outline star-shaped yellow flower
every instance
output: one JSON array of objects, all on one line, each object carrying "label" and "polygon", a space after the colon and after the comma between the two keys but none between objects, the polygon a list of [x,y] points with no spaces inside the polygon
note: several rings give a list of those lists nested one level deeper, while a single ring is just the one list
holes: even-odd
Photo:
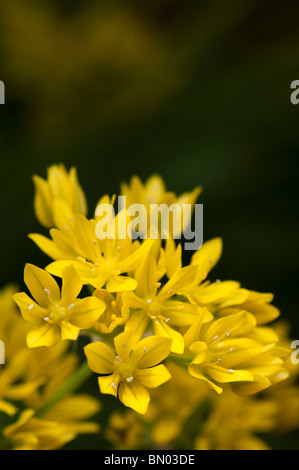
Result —
[{"label": "star-shaped yellow flower", "polygon": [[[196,305],[182,300],[176,299],[176,295],[179,291],[193,282],[198,269],[194,266],[188,266],[177,269],[168,281],[163,286],[158,282],[157,263],[153,255],[150,252],[146,259],[139,267],[135,274],[137,285],[135,292],[129,292],[123,295],[123,304],[132,309],[132,313],[126,324],[125,328],[136,332],[139,334],[143,334],[151,322],[156,335],[171,338],[172,342],[171,351],[177,353],[182,354],[185,348],[183,336],[175,327],[190,326],[202,313],[202,309]],[[205,308],[204,322],[209,321],[212,316]]]},{"label": "star-shaped yellow flower", "polygon": [[169,355],[171,344],[170,338],[163,338],[155,336],[151,336],[141,339],[130,331],[125,331],[114,338],[114,342],[116,354],[107,344],[98,341],[90,344],[84,348],[90,369],[101,375],[98,379],[99,386],[101,393],[117,396],[124,405],[129,407],[142,414],[147,411],[150,396],[146,388],[156,388],[171,378],[170,374],[166,367],[160,363]]},{"label": "star-shaped yellow flower", "polygon": [[62,287],[61,291],[55,279],[46,271],[30,264],[26,264],[24,272],[24,280],[35,301],[33,300],[24,292],[15,294],[14,299],[21,311],[22,316],[25,320],[34,322],[34,327],[27,333],[27,343],[29,347],[49,346],[50,347],[56,344],[60,339],[65,340],[76,340],[78,336],[80,329],[86,329],[91,328],[105,310],[106,306],[98,297],[86,297],[82,299],[77,298],[82,288],[82,283],[78,275],[73,267],[69,266],[64,269],[62,273]]}]

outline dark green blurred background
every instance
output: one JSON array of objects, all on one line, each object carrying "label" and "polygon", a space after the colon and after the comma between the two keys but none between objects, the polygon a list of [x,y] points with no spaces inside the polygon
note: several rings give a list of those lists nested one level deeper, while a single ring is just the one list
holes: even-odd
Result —
[{"label": "dark green blurred background", "polygon": [[168,188],[178,193],[189,190],[200,184],[205,188],[198,202],[204,203],[204,240],[220,235],[225,243],[223,257],[211,275],[215,278],[239,280],[246,288],[275,293],[275,304],[282,310],[282,318],[290,320],[292,337],[299,338],[298,284],[299,192],[298,186],[299,156],[299,107],[290,103],[290,83],[299,77],[299,6],[297,1],[220,0],[216,1],[157,0],[127,1],[8,0],[0,5],[0,78],[6,84],[6,105],[0,107],[1,195],[1,264],[0,285],[16,280],[21,286],[24,263],[31,262],[43,266],[49,261],[27,237],[28,232],[43,232],[34,217],[32,174],[46,175],[47,166],[60,162],[77,167],[80,181],[88,198],[91,215],[100,195],[119,191],[119,182],[137,173],[143,180],[153,173],[161,173]]}]

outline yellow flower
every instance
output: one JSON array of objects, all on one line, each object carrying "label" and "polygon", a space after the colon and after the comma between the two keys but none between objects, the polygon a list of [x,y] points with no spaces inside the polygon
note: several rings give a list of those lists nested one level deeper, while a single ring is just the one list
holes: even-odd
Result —
[{"label": "yellow flower", "polygon": [[[150,227],[150,204],[155,204],[161,207],[163,213],[163,204],[168,209],[171,205],[175,213],[177,209],[181,215],[182,213],[183,204],[190,204],[193,208],[199,194],[202,192],[202,187],[198,186],[191,192],[184,193],[179,196],[172,192],[167,191],[163,179],[158,175],[152,175],[147,180],[144,184],[143,184],[138,176],[133,176],[131,179],[130,184],[123,182],[121,185],[121,195],[126,197],[127,206],[137,203],[138,204],[142,204],[146,209],[148,219],[145,226]],[[181,218],[181,223],[175,226],[172,232],[173,237],[179,236],[189,223],[190,219],[186,217],[185,219]],[[159,226],[161,234],[166,230],[168,231],[168,227]],[[175,215],[172,220],[176,220]],[[172,206],[174,204],[177,206]]]},{"label": "yellow flower", "polygon": [[87,211],[87,205],[84,193],[78,181],[76,169],[73,166],[68,173],[64,165],[60,164],[61,165],[53,165],[48,168],[47,180],[45,180],[39,176],[35,175],[33,178],[35,188],[34,205],[35,213],[37,218],[42,225],[48,228],[55,227],[57,223],[56,218],[60,216],[55,210],[55,202],[59,200],[64,202],[72,214],[80,213],[81,214],[86,215]]},{"label": "yellow flower", "polygon": [[275,377],[282,372],[283,361],[275,351],[275,342],[277,338],[274,332],[269,329],[256,328],[256,318],[247,312],[243,311],[213,321],[203,326],[199,320],[191,326],[185,335],[186,345],[194,355],[189,366],[189,371],[191,375],[207,382],[220,394],[223,390],[218,384],[238,382],[233,388],[240,393],[254,393],[272,384],[268,377]]},{"label": "yellow flower", "polygon": [[99,299],[95,297],[86,297],[82,299],[77,298],[82,288],[82,284],[80,279],[75,270],[70,266],[64,269],[62,273],[62,285],[61,294],[58,284],[50,274],[46,271],[30,264],[26,264],[24,272],[24,280],[35,301],[33,300],[24,292],[15,294],[14,299],[21,311],[23,318],[28,321],[34,322],[34,327],[27,333],[27,345],[30,347],[49,346],[50,347],[56,344],[60,339],[65,340],[76,340],[78,336],[80,329],[87,329],[93,326],[105,309],[105,304]]},{"label": "yellow flower", "polygon": [[124,405],[133,409],[139,413],[143,414],[147,411],[150,396],[145,387],[156,388],[171,378],[170,374],[165,366],[160,363],[169,355],[171,344],[171,340],[167,338],[160,338],[156,336],[151,336],[144,338],[139,341],[139,337],[133,335],[131,331],[127,331],[117,335],[114,340],[116,355],[107,344],[100,342],[95,342],[88,345],[84,348],[90,369],[101,375],[98,379],[99,386],[101,393],[117,396]]},{"label": "yellow flower", "polygon": [[14,450],[55,450],[59,449],[74,439],[80,434],[99,432],[100,427],[97,423],[84,421],[100,409],[99,402],[90,396],[81,395],[67,397],[53,408],[42,418],[37,417],[34,409],[26,409],[20,413],[18,420],[4,429],[3,435],[7,442],[7,448]]},{"label": "yellow flower", "polygon": [[[133,290],[137,284],[136,280],[125,274],[136,269],[142,260],[147,254],[153,244],[153,240],[147,240],[142,244],[129,238],[121,239],[117,238],[101,240],[96,238],[96,226],[97,222],[94,218],[89,220],[80,214],[71,217],[64,213],[58,229],[50,230],[52,241],[39,234],[31,234],[30,238],[47,254],[56,260],[45,268],[52,274],[61,277],[63,268],[70,265],[74,266],[84,284],[89,284],[99,290],[104,286],[110,292]],[[117,226],[119,216],[115,217]]]},{"label": "yellow flower", "polygon": [[[189,326],[202,313],[202,309],[191,303],[180,300],[173,299],[174,296],[187,285],[192,284],[197,271],[195,266],[187,266],[175,271],[172,277],[163,286],[158,282],[157,263],[151,252],[136,271],[135,278],[137,282],[137,286],[135,292],[129,292],[123,295],[123,301],[124,305],[134,310],[127,322],[124,328],[130,330],[137,332],[142,335],[151,321],[154,331],[157,336],[170,337],[172,341],[171,352],[184,353],[184,339],[181,333],[173,327]],[[207,312],[203,321],[207,321],[211,319],[211,315]]]},{"label": "yellow flower", "polygon": [[258,435],[262,433],[268,433],[274,430],[276,425],[276,416],[278,405],[274,400],[262,399],[258,400],[236,396],[231,390],[227,389],[221,396],[221,398],[212,401],[212,410],[207,419],[203,424],[200,432],[197,436],[195,442],[195,450],[269,450],[268,445]]},{"label": "yellow flower", "polygon": [[224,316],[237,312],[239,310],[245,310],[253,314],[257,320],[258,324],[266,324],[271,322],[279,317],[280,313],[279,309],[273,305],[270,304],[274,297],[272,293],[261,293],[248,290],[244,288],[238,288],[233,292],[218,301],[214,308],[215,315]]},{"label": "yellow flower", "polygon": [[105,334],[113,332],[115,328],[119,326],[124,325],[128,318],[129,314],[129,309],[123,305],[123,300],[122,302],[123,292],[118,292],[115,294],[109,292],[104,289],[94,291],[93,295],[100,299],[104,302],[106,307],[104,312],[98,320],[94,325],[94,328],[100,332]]},{"label": "yellow flower", "polygon": [[105,431],[105,436],[114,446],[117,450],[130,450],[138,448],[144,448],[145,442],[144,436],[146,432],[146,428],[140,419],[140,415],[137,415],[132,409],[126,409],[124,413],[117,411],[111,413]]},{"label": "yellow flower", "polygon": [[[259,325],[266,324],[278,318],[280,314],[279,310],[274,306],[269,303],[273,300],[273,294],[269,293],[260,293],[243,288],[238,281],[221,281],[211,282],[206,280],[208,274],[220,258],[222,251],[222,241],[219,237],[204,243],[202,247],[194,253],[191,259],[191,265],[197,266],[197,275],[192,285],[186,286],[181,293],[188,297],[190,301],[195,303],[200,306],[205,306],[216,316],[225,316],[236,313],[242,310],[250,313],[254,315]],[[174,260],[174,251],[172,247],[172,250],[168,249]]]}]

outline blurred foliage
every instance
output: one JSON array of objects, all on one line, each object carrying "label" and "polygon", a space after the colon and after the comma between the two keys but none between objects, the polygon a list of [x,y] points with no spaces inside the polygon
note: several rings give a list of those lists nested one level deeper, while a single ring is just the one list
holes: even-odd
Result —
[{"label": "blurred foliage", "polygon": [[[299,6],[297,1],[276,2],[251,0],[188,0],[99,1],[35,0],[11,0],[0,5],[0,79],[6,83],[6,105],[0,108],[1,195],[1,285],[12,280],[21,283],[25,261],[45,266],[47,260],[26,236],[40,228],[33,214],[33,174],[44,176],[49,165],[60,162],[77,167],[79,178],[92,207],[103,193],[119,191],[119,182],[137,174],[143,179],[154,173],[161,173],[170,191],[183,192],[200,184],[205,188],[200,200],[204,205],[204,239],[222,235],[224,242],[224,255],[214,273],[215,277],[237,279],[250,289],[274,292],[276,305],[281,309],[283,318],[290,320],[294,337],[299,337],[297,289],[298,283],[299,192],[298,177],[299,164],[298,108],[290,103],[290,83],[298,77],[299,36],[298,23]],[[291,441],[273,443],[287,447]]]}]

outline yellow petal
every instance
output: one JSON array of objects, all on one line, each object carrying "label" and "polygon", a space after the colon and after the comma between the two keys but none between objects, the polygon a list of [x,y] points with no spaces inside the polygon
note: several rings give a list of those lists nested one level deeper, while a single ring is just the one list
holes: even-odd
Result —
[{"label": "yellow petal", "polygon": [[24,280],[33,297],[42,307],[47,308],[51,300],[56,301],[60,301],[60,291],[59,287],[57,283],[51,275],[46,271],[42,269],[30,264],[26,264],[24,271]]},{"label": "yellow petal", "polygon": [[120,267],[122,273],[128,272],[136,270],[142,261],[146,257],[150,250],[154,242],[154,240],[147,239],[130,255],[125,259],[121,262]]},{"label": "yellow petal", "polygon": [[52,240],[42,235],[33,233],[34,234],[29,234],[28,236],[43,252],[51,258],[55,260],[61,259],[63,258],[63,254]]},{"label": "yellow petal", "polygon": [[214,321],[209,328],[205,340],[208,342],[212,341],[214,337],[224,337],[228,335],[235,334],[242,335],[246,334],[253,329],[256,323],[254,316],[245,311],[241,311],[241,312],[225,317],[219,319]]},{"label": "yellow petal", "polygon": [[165,184],[161,176],[159,175],[154,174],[149,177],[145,184],[144,190],[145,188],[146,198],[147,202],[152,203],[158,203],[160,199],[166,191]]},{"label": "yellow petal", "polygon": [[132,352],[131,357],[133,361],[136,361],[139,369],[148,368],[156,365],[163,361],[169,355],[172,342],[170,338],[154,336],[148,336],[150,337],[143,338],[137,345]]},{"label": "yellow petal", "polygon": [[111,375],[100,377],[98,377],[98,382],[101,393],[106,394],[112,395],[116,397],[117,397],[117,393],[119,382],[119,376],[116,374],[111,374]]},{"label": "yellow petal", "polygon": [[146,307],[146,303],[144,299],[137,296],[135,293],[131,292],[127,292],[123,294],[123,305],[130,308],[135,309],[143,309]]},{"label": "yellow petal", "polygon": [[81,291],[82,287],[82,282],[78,274],[73,265],[69,265],[62,270],[62,281],[61,300],[62,304],[67,307],[71,304],[73,300],[77,298]]},{"label": "yellow petal", "polygon": [[167,381],[170,380],[171,376],[168,370],[164,365],[160,364],[160,365],[153,367],[145,369],[138,369],[135,375],[136,378],[140,383],[149,388],[155,388],[161,385]]},{"label": "yellow petal", "polygon": [[59,341],[60,337],[60,330],[59,326],[55,325],[45,322],[40,322],[28,332],[27,337],[27,344],[29,348],[44,346],[51,347],[55,345]]},{"label": "yellow petal", "polygon": [[41,307],[29,297],[26,293],[22,292],[23,293],[18,293],[13,296],[14,301],[15,301],[20,309],[23,318],[28,321],[32,321],[38,319],[38,318],[42,319],[46,317],[47,315],[47,310],[42,307]]},{"label": "yellow petal", "polygon": [[215,238],[204,243],[200,249],[196,251],[192,257],[191,262],[193,265],[197,265],[198,269],[197,278],[201,279],[203,275],[207,274],[217,263],[221,256],[222,252],[222,238]]},{"label": "yellow petal", "polygon": [[84,351],[87,358],[89,368],[95,372],[101,374],[110,374],[114,371],[114,367],[115,355],[108,345],[104,343],[98,341],[90,344],[84,347]]},{"label": "yellow petal", "polygon": [[142,414],[146,413],[150,399],[149,394],[142,384],[135,380],[131,381],[133,382],[128,383],[124,382],[120,383],[119,388],[119,398],[122,403],[126,406],[131,408],[137,412]]},{"label": "yellow petal", "polygon": [[130,277],[126,276],[116,276],[111,278],[107,281],[107,285],[106,287],[109,293],[110,292],[117,292],[130,291],[135,289],[137,285],[137,281],[134,279]]},{"label": "yellow petal", "polygon": [[204,375],[199,366],[195,364],[191,364],[188,366],[188,370],[190,374],[190,375],[194,377],[204,381],[208,383],[218,394],[221,394],[223,391],[223,389],[214,383],[214,382]]},{"label": "yellow petal", "polygon": [[55,259],[76,259],[77,257],[77,252],[72,238],[70,238],[68,234],[59,230],[55,228],[54,228],[50,230],[50,234],[53,240],[53,242],[61,254],[62,255],[60,257]]},{"label": "yellow petal", "polygon": [[231,339],[219,343],[213,348],[213,352],[221,357],[222,361],[222,366],[226,368],[234,368],[235,364],[240,364],[249,360],[263,352],[263,345],[258,342],[248,338],[234,338],[236,339]]},{"label": "yellow petal", "polygon": [[76,212],[82,214],[86,216],[88,210],[86,198],[85,194],[79,182],[77,174],[77,171],[75,167],[71,167],[69,173],[69,178],[73,186],[74,193],[75,195],[75,206],[74,208]]},{"label": "yellow petal", "polygon": [[145,259],[140,265],[136,271],[135,278],[137,282],[136,293],[139,296],[145,299],[150,298],[154,293],[156,289],[157,278],[156,267],[156,261],[154,257],[149,253]]},{"label": "yellow petal", "polygon": [[18,408],[10,403],[10,402],[0,399],[0,411],[4,412],[5,413],[10,416],[13,416],[18,410]]},{"label": "yellow petal", "polygon": [[144,333],[146,330],[150,320],[147,314],[145,313],[141,310],[138,310],[131,314],[125,325],[125,330],[129,330],[133,332],[133,334],[134,334],[140,338],[141,338]]},{"label": "yellow petal", "polygon": [[184,336],[185,344],[186,348],[189,348],[192,343],[193,343],[199,339],[202,326],[204,323],[209,322],[213,319],[213,316],[206,307],[203,307],[200,315],[196,318],[195,317],[193,324],[189,327]]},{"label": "yellow petal", "polygon": [[73,226],[74,224],[74,217],[75,213],[69,204],[64,201],[60,199],[54,199],[53,202],[53,218],[55,227],[56,227],[61,230],[64,231],[68,229],[69,225]]},{"label": "yellow petal", "polygon": [[183,289],[185,287],[191,285],[194,281],[196,276],[197,270],[196,266],[186,266],[179,270],[175,272],[175,273],[172,277],[164,286],[160,291],[158,295],[159,298],[166,298],[171,296]]},{"label": "yellow petal", "polygon": [[136,335],[133,331],[129,330],[126,330],[114,337],[114,343],[117,354],[120,359],[124,362],[128,360],[132,350],[136,344],[140,339],[140,337]]},{"label": "yellow petal", "polygon": [[205,369],[209,376],[213,378],[216,381],[220,383],[227,383],[239,381],[248,381],[252,382],[254,379],[252,374],[246,370],[242,370],[226,369],[220,366],[214,365],[210,365],[205,367]]},{"label": "yellow petal", "polygon": [[266,377],[262,375],[258,375],[254,374],[254,381],[249,383],[239,383],[237,382],[233,384],[233,389],[235,393],[241,396],[244,396],[256,394],[264,390],[265,390],[271,386],[271,381]]},{"label": "yellow petal", "polygon": [[197,341],[191,345],[189,349],[195,356],[192,361],[192,364],[201,364],[207,361],[209,356],[208,349],[206,343],[199,341]]},{"label": "yellow petal", "polygon": [[223,298],[228,295],[231,295],[239,288],[240,284],[234,281],[225,281],[221,282],[217,282],[210,284],[206,287],[202,289],[200,288],[194,297],[198,303],[203,304],[207,304],[209,303],[222,301]]},{"label": "yellow petal", "polygon": [[71,323],[66,321],[62,321],[60,324],[61,334],[61,339],[64,340],[77,340],[80,330],[81,329],[76,326],[72,325]]},{"label": "yellow petal", "polygon": [[78,299],[75,301],[73,306],[70,310],[69,319],[71,323],[82,329],[87,329],[91,328],[104,312],[106,308],[105,303],[98,298],[94,296],[95,297],[87,297],[82,299]]},{"label": "yellow petal", "polygon": [[154,320],[153,323],[155,334],[159,336],[166,337],[172,340],[171,349],[171,351],[176,353],[181,354],[184,352],[185,346],[184,339],[181,333],[177,331],[172,328],[163,320],[159,319],[160,320]]},{"label": "yellow petal", "polygon": [[35,188],[34,203],[34,208],[36,216],[39,222],[44,226],[48,228],[53,227],[54,225],[52,214],[52,197],[50,189],[48,183],[42,178],[34,174],[33,179]]},{"label": "yellow petal", "polygon": [[166,240],[165,250],[166,272],[167,275],[169,279],[174,275],[176,271],[180,270],[182,267],[182,247],[180,243],[177,247],[172,237],[171,237]]}]

